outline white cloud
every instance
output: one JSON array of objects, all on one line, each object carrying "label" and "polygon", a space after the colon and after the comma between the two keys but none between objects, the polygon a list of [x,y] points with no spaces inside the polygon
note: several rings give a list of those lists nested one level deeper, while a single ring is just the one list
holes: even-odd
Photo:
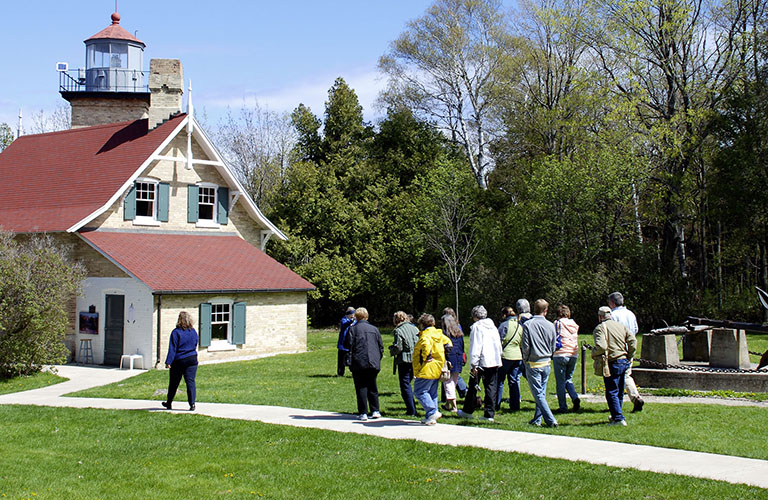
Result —
[{"label": "white cloud", "polygon": [[243,89],[240,95],[233,94],[207,99],[196,96],[206,108],[207,112],[212,115],[217,115],[219,110],[223,110],[228,107],[238,109],[249,102],[257,100],[260,105],[279,112],[291,112],[301,103],[309,107],[316,116],[322,117],[329,90],[338,76],[342,77],[355,92],[363,109],[365,121],[372,121],[382,114],[374,108],[374,103],[380,92],[386,86],[386,81],[376,69],[369,69],[364,71],[316,76],[283,88],[259,92]]}]

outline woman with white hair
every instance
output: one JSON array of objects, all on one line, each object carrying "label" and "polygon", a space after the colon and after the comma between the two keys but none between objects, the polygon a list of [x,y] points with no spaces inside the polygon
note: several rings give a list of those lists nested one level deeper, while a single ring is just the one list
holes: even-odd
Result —
[{"label": "woman with white hair", "polygon": [[501,356],[502,348],[498,330],[492,319],[487,318],[487,311],[481,304],[473,308],[471,314],[474,322],[470,332],[470,341],[469,360],[471,377],[468,392],[462,409],[457,412],[458,416],[466,418],[472,418],[472,414],[477,406],[476,390],[478,382],[482,379],[485,395],[483,400],[484,412],[484,420],[493,422],[495,413],[498,371],[502,364]]}]

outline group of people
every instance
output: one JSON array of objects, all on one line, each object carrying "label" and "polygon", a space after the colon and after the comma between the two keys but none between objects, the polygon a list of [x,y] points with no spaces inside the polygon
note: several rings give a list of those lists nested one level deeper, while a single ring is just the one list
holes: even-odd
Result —
[{"label": "group of people", "polygon": [[[439,330],[432,314],[422,314],[415,325],[411,316],[400,310],[392,316],[395,327],[391,351],[407,416],[418,416],[414,398],[420,403],[425,414],[421,423],[433,426],[441,416],[438,394],[439,382],[443,381],[445,404],[442,408],[463,418],[473,418],[475,410],[482,407],[484,420],[492,423],[503,402],[503,386],[507,382],[510,411],[519,411],[521,402],[520,377],[526,377],[535,403],[535,412],[529,423],[536,426],[558,427],[555,414],[581,410],[581,402],[572,380],[578,358],[578,324],[573,320],[568,306],[558,305],[554,322],[548,321],[549,303],[543,299],[535,300],[532,313],[528,300],[520,298],[513,307],[504,307],[498,328],[482,305],[475,306],[471,312],[473,322],[470,331],[469,355],[465,355],[464,334],[452,308],[444,308]],[[636,411],[641,411],[644,403],[631,376],[631,366],[636,347],[637,322],[634,314],[625,307],[622,293],[614,292],[608,296],[608,305],[598,308],[599,325],[593,330],[594,346],[592,354],[596,374],[603,377],[611,425],[627,425],[622,410],[623,395],[625,387]],[[347,366],[351,369],[356,392],[358,418],[364,421],[381,417],[376,379],[380,370],[384,350],[382,338],[377,328],[369,323],[367,310],[348,308],[339,332],[337,375],[342,376]],[[546,387],[553,366],[555,374],[558,408],[551,411],[546,396]],[[469,379],[466,384],[461,376],[462,368],[469,363]],[[458,409],[457,396],[464,396],[463,406]],[[573,404],[568,409],[568,396]],[[482,385],[483,398],[479,397]]]}]

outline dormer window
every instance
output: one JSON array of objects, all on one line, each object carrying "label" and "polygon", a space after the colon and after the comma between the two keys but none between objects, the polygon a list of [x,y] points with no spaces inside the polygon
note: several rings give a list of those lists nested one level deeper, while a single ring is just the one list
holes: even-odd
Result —
[{"label": "dormer window", "polygon": [[213,186],[199,185],[198,206],[198,217],[199,221],[207,221],[214,222],[214,218],[216,203],[216,187]]},{"label": "dormer window", "polygon": [[155,219],[156,213],[156,206],[155,202],[157,189],[157,182],[145,181],[138,181],[135,183],[136,197],[136,217],[146,217]]},{"label": "dormer window", "polygon": [[229,206],[229,188],[207,183],[200,183],[188,186],[188,222],[195,223],[197,227],[219,227],[219,225],[228,224]]},{"label": "dormer window", "polygon": [[169,198],[169,184],[161,182],[155,179],[150,179],[142,178],[135,181],[133,186],[129,190],[126,195],[124,203],[124,220],[132,220],[135,225],[159,225],[159,222],[168,222]]}]

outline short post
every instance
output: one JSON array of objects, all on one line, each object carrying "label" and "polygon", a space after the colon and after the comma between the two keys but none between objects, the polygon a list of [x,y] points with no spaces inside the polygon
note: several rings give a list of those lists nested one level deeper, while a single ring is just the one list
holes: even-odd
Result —
[{"label": "short post", "polygon": [[586,384],[586,355],[587,349],[583,341],[581,347],[581,373],[582,389],[581,394],[586,394],[587,387]]}]

